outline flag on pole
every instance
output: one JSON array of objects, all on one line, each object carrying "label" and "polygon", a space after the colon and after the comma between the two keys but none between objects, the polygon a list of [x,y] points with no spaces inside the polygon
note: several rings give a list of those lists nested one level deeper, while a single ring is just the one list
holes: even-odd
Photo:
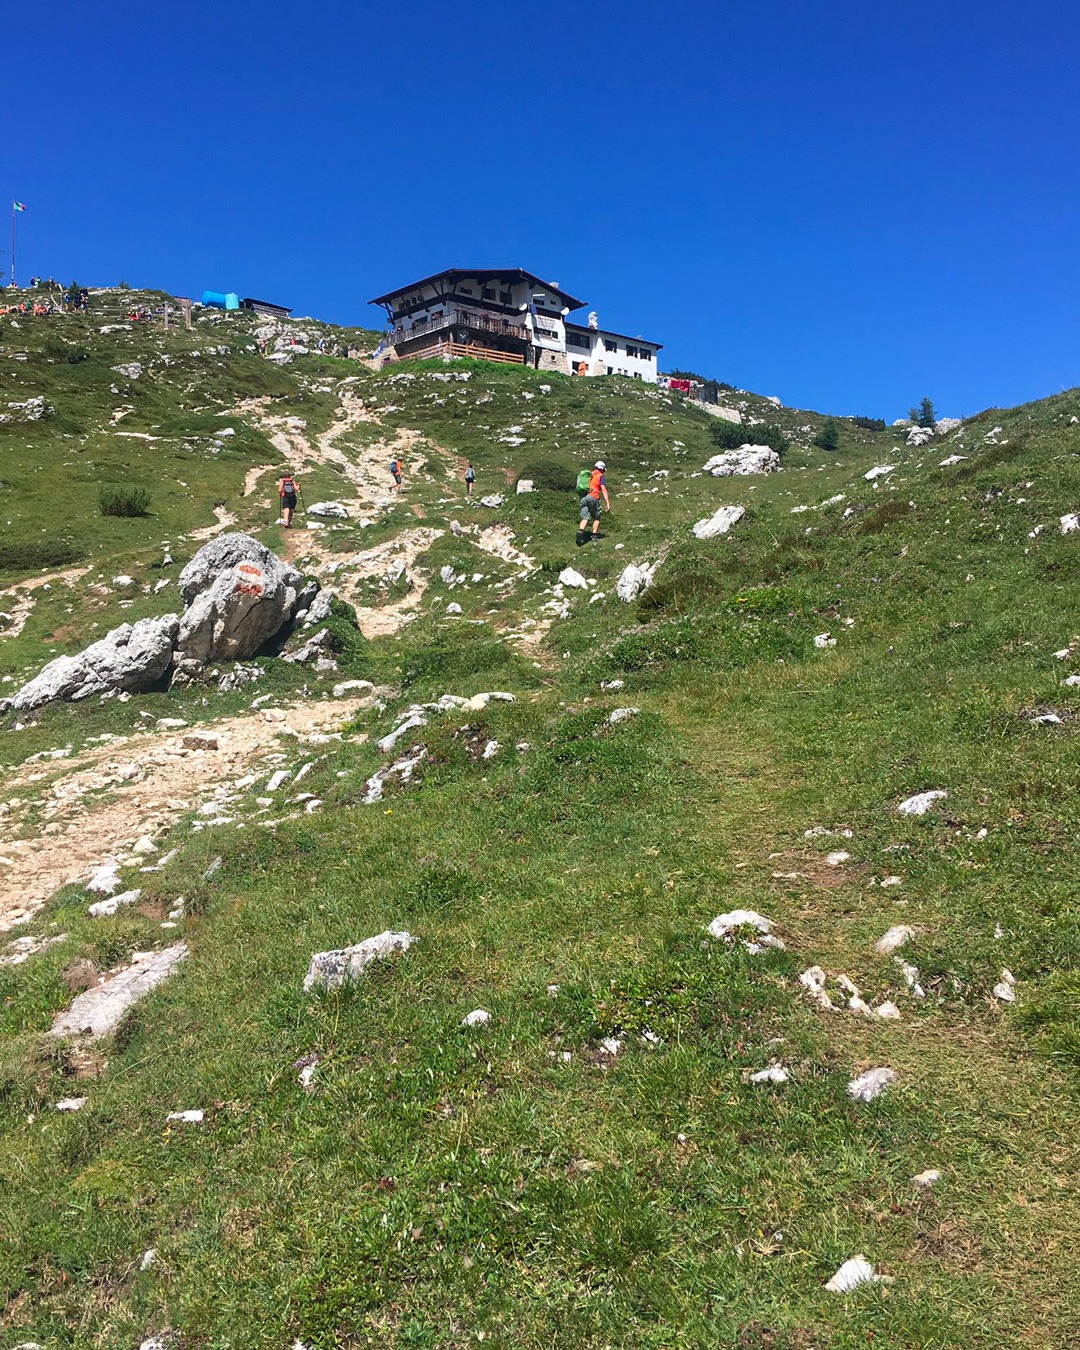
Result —
[{"label": "flag on pole", "polygon": [[19,212],[24,212],[28,209],[26,205],[16,200],[13,200],[13,210]]}]

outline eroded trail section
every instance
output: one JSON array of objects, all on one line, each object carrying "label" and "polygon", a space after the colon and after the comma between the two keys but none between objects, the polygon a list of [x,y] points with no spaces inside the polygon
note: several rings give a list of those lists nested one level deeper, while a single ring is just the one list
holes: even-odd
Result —
[{"label": "eroded trail section", "polygon": [[[316,702],[300,702],[260,710],[192,728],[160,729],[121,739],[67,759],[63,749],[37,756],[5,777],[6,799],[0,803],[0,933],[33,914],[60,886],[86,881],[91,871],[107,860],[127,858],[138,840],[160,838],[182,816],[214,800],[223,816],[238,795],[275,771],[270,757],[338,735],[348,720],[372,695]],[[208,746],[215,739],[217,748],[193,748],[200,739]]]}]

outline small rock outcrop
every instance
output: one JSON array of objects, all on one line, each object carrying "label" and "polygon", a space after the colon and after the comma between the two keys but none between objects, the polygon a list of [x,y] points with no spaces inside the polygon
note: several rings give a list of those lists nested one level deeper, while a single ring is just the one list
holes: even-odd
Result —
[{"label": "small rock outcrop", "polygon": [[373,962],[383,960],[395,953],[406,951],[416,940],[410,933],[387,930],[382,933],[350,947],[317,953],[312,958],[302,986],[305,993],[315,989],[331,991],[358,979]]},{"label": "small rock outcrop", "polygon": [[48,1034],[56,1038],[83,1035],[98,1039],[114,1030],[128,1009],[171,974],[174,969],[188,954],[188,946],[182,942],[158,952],[144,954],[129,967],[101,985],[90,988],[76,998],[68,1009],[57,1016]]},{"label": "small rock outcrop", "polygon": [[111,691],[136,693],[148,691],[165,677],[173,663],[173,650],[180,624],[178,616],[171,614],[160,617],[143,619],[133,624],[123,624],[76,655],[59,657],[45,666],[40,673],[16,692],[7,706],[22,710],[32,710],[54,700],[75,701]]},{"label": "small rock outcrop", "polygon": [[700,539],[710,539],[727,533],[733,525],[743,518],[745,514],[745,508],[740,506],[721,506],[712,517],[698,521],[693,527],[693,534]]},{"label": "small rock outcrop", "polygon": [[187,608],[182,616],[169,614],[119,626],[78,654],[56,658],[8,700],[0,701],[0,709],[32,710],[54,700],[76,701],[97,694],[146,692],[171,675],[187,679],[215,660],[240,660],[253,655],[282,632],[301,612],[312,613],[319,587],[256,540],[239,532],[219,536],[201,548],[182,571],[178,583]]},{"label": "small rock outcrop", "polygon": [[711,457],[703,467],[703,471],[719,477],[730,476],[745,476],[775,472],[779,467],[779,454],[768,446],[747,443],[736,449],[719,453]]},{"label": "small rock outcrop", "polygon": [[616,593],[619,599],[625,603],[632,603],[651,583],[656,566],[629,564],[622,572],[616,584]]}]

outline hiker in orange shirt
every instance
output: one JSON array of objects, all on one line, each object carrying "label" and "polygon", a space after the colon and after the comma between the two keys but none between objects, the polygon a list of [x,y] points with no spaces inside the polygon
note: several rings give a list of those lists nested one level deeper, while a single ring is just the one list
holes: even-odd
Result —
[{"label": "hiker in orange shirt", "polygon": [[602,496],[608,513],[611,509],[610,497],[605,478],[605,462],[597,461],[592,469],[588,487],[581,499],[580,508],[580,522],[576,540],[577,546],[582,546],[589,541],[590,535],[587,527],[590,519],[592,523],[591,539],[595,540],[599,538],[600,517],[601,511],[600,501]]}]

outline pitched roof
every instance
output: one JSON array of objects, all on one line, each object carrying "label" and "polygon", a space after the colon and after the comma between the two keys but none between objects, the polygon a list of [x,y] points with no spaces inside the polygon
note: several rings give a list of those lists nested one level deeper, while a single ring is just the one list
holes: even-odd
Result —
[{"label": "pitched roof", "polygon": [[475,278],[482,281],[491,278],[521,280],[544,287],[559,297],[570,310],[581,308],[586,302],[574,297],[551,282],[521,268],[501,268],[477,269],[449,268],[425,278],[398,287],[386,294],[371,300],[371,304],[382,305],[403,293],[445,278],[451,281],[466,278]]}]

